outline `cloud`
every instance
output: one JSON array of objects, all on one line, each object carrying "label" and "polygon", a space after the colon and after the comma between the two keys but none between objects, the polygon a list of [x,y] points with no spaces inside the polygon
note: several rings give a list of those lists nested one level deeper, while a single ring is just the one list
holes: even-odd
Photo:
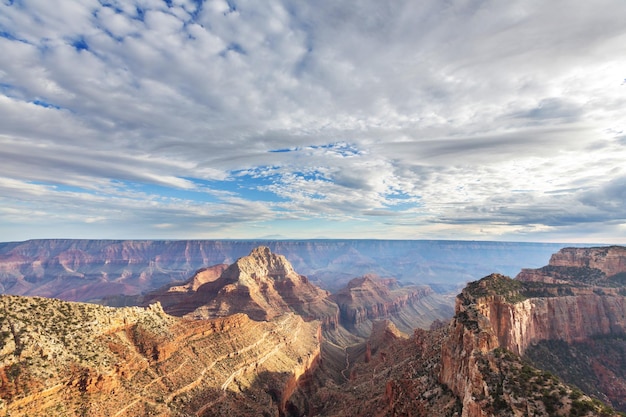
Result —
[{"label": "cloud", "polygon": [[[359,7],[325,0],[314,4],[281,0],[269,6],[249,1],[185,1],[135,0],[58,2],[34,1],[0,3],[0,174],[8,191],[2,202],[7,213],[31,212],[68,222],[78,212],[76,223],[87,222],[94,237],[102,230],[129,230],[123,222],[135,222],[137,237],[160,232],[198,235],[207,225],[224,233],[243,236],[255,227],[276,228],[266,233],[297,237],[311,232],[310,221],[341,225],[332,230],[351,236],[385,231],[396,236],[486,236],[494,238],[535,235],[542,238],[578,224],[623,224],[625,215],[618,205],[624,169],[624,54],[623,1],[605,0],[594,3],[558,1],[540,5],[517,1],[505,5],[494,1],[360,2]],[[21,236],[38,235],[26,216],[11,217],[26,230]],[[14,222],[5,221],[3,227],[15,234]],[[300,219],[301,229],[281,219]]]}]

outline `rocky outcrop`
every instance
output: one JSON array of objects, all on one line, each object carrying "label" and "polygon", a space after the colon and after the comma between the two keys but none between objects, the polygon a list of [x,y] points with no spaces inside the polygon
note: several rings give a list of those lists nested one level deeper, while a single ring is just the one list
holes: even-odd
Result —
[{"label": "rocky outcrop", "polygon": [[616,246],[608,247],[578,248],[566,248],[562,249],[551,257],[549,265],[554,266],[585,268],[591,268],[600,270],[607,276],[612,276],[621,273],[626,272],[626,247]]},{"label": "rocky outcrop", "polygon": [[[623,338],[626,334],[626,299],[619,278],[626,271],[624,267],[625,249],[616,247],[608,248],[566,249],[553,256],[549,266],[536,270],[523,270],[516,281],[496,273],[468,285],[457,298],[454,318],[449,335],[443,346],[440,381],[451,389],[463,402],[463,416],[482,416],[499,415],[492,410],[499,407],[515,410],[518,406],[514,394],[521,387],[506,387],[509,376],[499,382],[492,371],[499,368],[499,374],[524,374],[530,380],[533,374],[513,360],[505,352],[521,355],[531,346],[544,340],[558,340],[569,344],[606,336]],[[550,414],[553,401],[563,406],[552,413],[561,413],[567,409],[568,400],[554,394],[554,399],[544,398],[541,403],[526,404],[528,414],[530,407]],[[578,403],[570,398],[569,408],[579,407]],[[582,259],[576,258],[577,253]]]},{"label": "rocky outcrop", "polygon": [[457,299],[455,316],[451,324],[451,329],[448,337],[445,341],[442,348],[440,382],[448,387],[461,399],[463,412],[462,416],[481,417],[490,415],[483,410],[484,406],[477,398],[484,398],[489,394],[487,386],[482,370],[479,366],[479,362],[483,359],[484,355],[499,347],[498,338],[486,317],[480,313],[476,305],[462,294]]},{"label": "rocky outcrop", "polygon": [[531,298],[515,303],[510,303],[500,296],[493,296],[479,300],[476,304],[476,309],[486,317],[498,338],[499,345],[521,356],[530,345],[542,340],[563,340],[569,343],[585,340],[594,336],[626,336],[626,298],[615,291],[603,291],[598,293],[585,289],[572,289],[573,295],[554,297]]},{"label": "rocky outcrop", "polygon": [[[267,247],[257,247],[249,255],[241,258],[224,270],[218,278],[202,284],[194,292],[189,285],[183,286],[190,289],[187,297],[182,297],[178,303],[169,306],[168,312],[179,315],[185,315],[191,318],[206,318],[223,317],[238,313],[244,313],[254,320],[270,320],[289,311],[293,311],[307,320],[319,320],[325,328],[331,329],[338,326],[339,310],[336,304],[329,299],[329,293],[310,283],[306,277],[295,272],[292,266],[284,256],[272,253]],[[170,294],[171,290],[150,295],[150,300],[160,300],[162,296]]]},{"label": "rocky outcrop", "polygon": [[558,284],[573,283],[580,285],[611,286],[621,286],[626,283],[626,247],[610,246],[608,247],[578,248],[565,248],[552,255],[547,266],[537,269],[524,269],[517,275],[516,279],[527,282],[538,282]]},{"label": "rocky outcrop", "polygon": [[293,313],[280,315],[267,322],[254,322],[243,313],[219,319],[190,321],[166,315],[158,304],[145,308],[113,308],[48,299],[11,296],[0,296],[0,413],[4,415],[58,416],[199,415],[277,415],[285,411],[290,394],[298,384],[301,377],[318,363],[320,352],[320,322],[306,322]]},{"label": "rocky outcrop", "polygon": [[[181,316],[190,311],[189,303],[201,286],[210,282],[217,280],[229,265],[223,264],[203,268],[199,270],[188,280],[181,283],[171,285],[167,285],[162,288],[142,296],[135,297],[133,303],[144,305],[149,305],[158,302],[162,305],[165,311],[172,315]],[[108,302],[112,302],[109,298]]]},{"label": "rocky outcrop", "polygon": [[[429,287],[410,286],[400,287],[395,279],[383,279],[373,275],[367,275],[362,277],[351,280],[346,287],[331,296],[332,300],[338,304],[341,313],[340,319],[343,326],[355,333],[366,337],[372,329],[372,323],[377,320],[389,319],[404,332],[412,332],[415,327],[426,327],[433,321],[437,319],[448,319],[452,314],[452,309],[448,300],[432,291]],[[430,309],[422,308],[429,303],[437,304],[436,308]]]}]

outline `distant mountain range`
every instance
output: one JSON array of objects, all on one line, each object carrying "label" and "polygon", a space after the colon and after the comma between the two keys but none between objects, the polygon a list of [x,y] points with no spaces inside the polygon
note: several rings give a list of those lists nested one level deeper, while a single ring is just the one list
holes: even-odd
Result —
[{"label": "distant mountain range", "polygon": [[266,246],[274,253],[286,256],[298,272],[306,276],[313,283],[332,292],[344,287],[351,279],[369,274],[394,278],[401,284],[427,284],[440,293],[454,292],[467,282],[494,272],[514,276],[523,268],[544,266],[551,254],[568,245],[553,243],[486,242],[476,241],[394,240],[180,240],[173,241],[139,240],[71,240],[52,239],[0,243],[0,293],[54,297],[74,301],[89,301],[109,296],[134,295],[147,292],[175,282],[181,282],[192,276],[198,269],[219,264],[230,264],[249,253],[255,247]]}]

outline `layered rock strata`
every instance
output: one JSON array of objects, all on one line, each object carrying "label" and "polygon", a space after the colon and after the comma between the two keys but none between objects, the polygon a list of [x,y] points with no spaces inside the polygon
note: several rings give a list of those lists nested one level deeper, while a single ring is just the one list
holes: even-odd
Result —
[{"label": "layered rock strata", "polygon": [[190,318],[206,318],[223,317],[242,312],[246,313],[252,320],[270,320],[288,311],[293,311],[307,320],[320,320],[323,326],[328,329],[336,328],[339,320],[339,310],[336,304],[329,299],[329,293],[310,283],[306,277],[295,272],[292,266],[283,255],[274,254],[266,247],[257,247],[247,256],[242,257],[223,271],[218,278],[205,282],[194,290],[189,284],[182,286],[183,291],[171,290],[163,291],[150,295],[149,300],[159,300],[170,297],[171,293],[176,293],[179,302],[167,304],[166,311],[178,315],[184,315]]},{"label": "layered rock strata", "polygon": [[526,282],[536,282],[560,284],[573,283],[580,285],[593,285],[607,287],[620,287],[626,284],[626,247],[615,246],[607,247],[579,248],[565,248],[552,255],[547,266],[536,269],[524,269],[517,275],[516,279]]},{"label": "layered rock strata", "polygon": [[542,265],[544,260],[560,247],[554,244],[445,241],[333,240],[282,241],[190,240],[158,241],[116,240],[74,240],[50,239],[0,243],[0,292],[8,294],[52,297],[75,301],[88,301],[109,296],[136,295],[155,290],[166,284],[185,280],[197,270],[210,265],[230,264],[259,246],[268,246],[273,252],[285,255],[299,272],[308,276],[311,281],[324,288],[335,291],[343,287],[351,278],[369,273],[385,276],[392,275],[402,283],[438,284],[438,291],[456,291],[455,286],[483,276],[494,270],[509,274],[516,273],[523,266]]},{"label": "layered rock strata", "polygon": [[[523,270],[516,281],[502,275],[494,274],[469,284],[457,298],[455,314],[449,337],[443,347],[440,381],[451,389],[462,400],[464,416],[482,416],[499,415],[493,412],[495,406],[516,410],[522,403],[540,413],[558,415],[581,406],[577,399],[557,395],[554,391],[547,391],[552,398],[544,398],[541,404],[531,404],[514,393],[521,388],[510,386],[510,377],[501,378],[506,372],[525,376],[526,380],[532,380],[532,374],[522,365],[515,365],[506,352],[522,355],[532,345],[545,340],[558,340],[567,343],[586,341],[598,337],[615,337],[622,338],[626,336],[626,298],[617,278],[626,271],[623,267],[626,252],[624,248],[613,247],[609,248],[565,249],[552,257],[550,265],[538,270]],[[596,408],[599,415],[610,415],[613,411]],[[499,369],[500,383],[490,370]],[[555,408],[553,402],[560,405]]]},{"label": "layered rock strata", "polygon": [[136,307],[116,309],[94,305],[39,298],[0,296],[0,413],[10,415],[51,416],[126,416],[149,415],[169,416],[182,415],[277,415],[285,412],[289,397],[299,378],[317,364],[320,350],[320,322],[304,322],[300,316],[290,313],[281,315],[268,322],[254,322],[243,313],[212,320],[186,320],[166,315],[158,304],[145,309]]},{"label": "layered rock strata", "polygon": [[332,295],[331,299],[339,306],[341,324],[351,331],[365,337],[371,332],[374,320],[389,319],[403,331],[411,333],[415,327],[427,328],[433,320],[447,318],[452,316],[452,306],[448,299],[433,292],[428,286],[411,286],[401,287],[395,279],[383,279],[373,275],[368,275],[351,280],[346,287]]}]

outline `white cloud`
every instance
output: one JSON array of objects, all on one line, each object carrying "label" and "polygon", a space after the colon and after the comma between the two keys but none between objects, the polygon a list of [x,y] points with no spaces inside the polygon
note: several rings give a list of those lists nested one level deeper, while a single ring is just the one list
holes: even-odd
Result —
[{"label": "white cloud", "polygon": [[[604,227],[626,222],[623,212],[613,204],[589,205],[594,196],[613,196],[624,173],[625,43],[624,15],[626,4],[617,0],[553,2],[438,1],[387,3],[371,0],[355,6],[326,0],[313,4],[285,1],[265,5],[250,1],[186,1],[139,0],[31,2],[0,3],[0,177],[23,184],[3,197],[4,210],[29,208],[65,220],[77,206],[72,200],[89,201],[91,195],[115,202],[110,213],[136,210],[141,197],[147,202],[140,212],[147,221],[137,221],[136,237],[158,230],[183,236],[202,225],[242,224],[215,229],[241,237],[248,226],[280,227],[281,218],[300,218],[303,233],[311,233],[305,219],[343,222],[336,229],[349,236],[386,231],[394,236],[529,237],[565,236],[576,222]],[[88,211],[80,220],[92,226],[94,235],[113,217]],[[42,193],[35,202],[30,185]],[[580,226],[588,235],[599,236],[589,228]],[[268,193],[276,198],[255,196],[255,192]],[[36,227],[24,235],[36,237]],[[62,187],[76,187],[73,195]]]}]

